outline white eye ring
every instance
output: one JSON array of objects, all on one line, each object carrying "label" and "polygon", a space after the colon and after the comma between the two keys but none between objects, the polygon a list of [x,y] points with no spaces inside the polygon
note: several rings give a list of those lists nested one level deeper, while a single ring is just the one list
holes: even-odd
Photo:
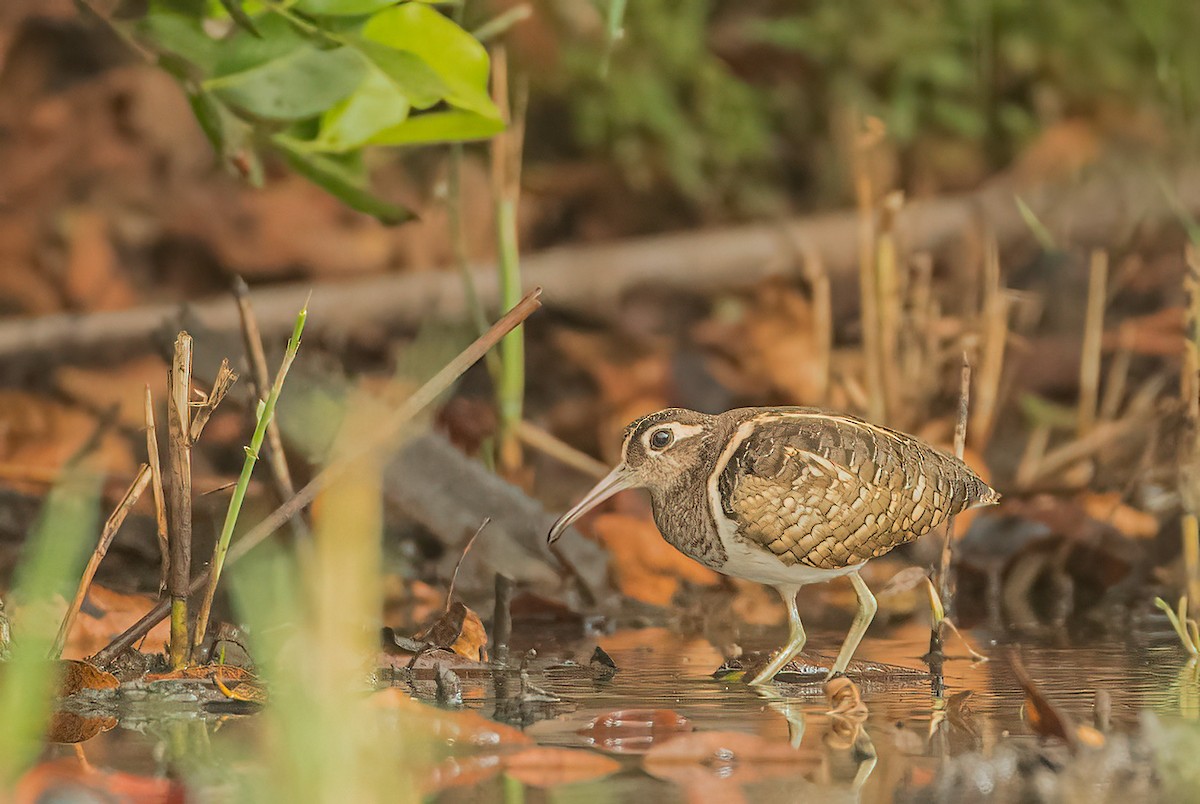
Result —
[{"label": "white eye ring", "polygon": [[662,428],[651,433],[647,441],[649,447],[653,450],[662,450],[668,447],[674,441],[674,435],[670,429]]}]

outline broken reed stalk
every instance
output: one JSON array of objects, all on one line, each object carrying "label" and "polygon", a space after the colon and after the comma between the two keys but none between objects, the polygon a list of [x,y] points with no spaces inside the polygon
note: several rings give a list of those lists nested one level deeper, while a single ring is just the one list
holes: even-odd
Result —
[{"label": "broken reed stalk", "polygon": [[170,567],[168,578],[171,617],[169,657],[172,668],[177,669],[185,665],[190,654],[188,623],[188,605],[192,532],[192,515],[190,397],[192,354],[192,337],[186,332],[180,332],[175,342],[174,357],[168,384],[168,483],[166,489],[168,496]]},{"label": "broken reed stalk", "polygon": [[1098,404],[1105,308],[1107,289],[1108,257],[1105,251],[1098,249],[1091,252],[1087,304],[1080,371],[1080,390],[1078,406],[1078,422],[1077,433],[1079,437],[1086,436],[1095,424]]},{"label": "broken reed stalk", "polygon": [[[542,305],[538,299],[542,292],[540,287],[530,292],[489,329],[408,398],[379,429],[378,436],[369,443],[350,451],[329,465],[230,548],[225,564],[232,565],[248,552],[260,544],[307,505],[358,460],[391,450],[407,430],[416,414],[435,401],[490,349]],[[95,663],[102,665],[110,663],[123,651],[130,647],[166,616],[170,607],[166,602],[161,602],[93,657]],[[207,584],[209,572],[205,570],[191,583],[191,590],[196,593]]]},{"label": "broken reed stalk", "polygon": [[[251,383],[255,399],[265,399],[270,385],[270,379],[261,332],[250,298],[249,287],[239,275],[234,281],[234,294],[237,303],[244,345],[252,376]],[[273,415],[267,425],[266,436],[267,449],[266,456],[274,485],[280,501],[289,499],[295,492],[294,482],[289,468],[277,419]],[[307,528],[299,517],[292,524],[295,533],[302,538],[307,537]]]},{"label": "broken reed stalk", "polygon": [[860,315],[862,337],[866,361],[866,378],[869,418],[880,423],[886,422],[886,413],[880,350],[880,328],[875,260],[875,194],[867,161],[880,136],[878,130],[872,130],[869,117],[866,131],[859,129],[856,113],[852,164],[857,205],[858,227]]},{"label": "broken reed stalk", "polygon": [[94,551],[85,568],[73,599],[61,623],[48,658],[55,660],[61,656],[71,629],[82,607],[95,575],[115,536],[130,511],[151,481],[151,470],[149,465],[143,464],[133,482],[106,522]]},{"label": "broken reed stalk", "polygon": [[270,423],[273,419],[275,408],[288,372],[297,355],[307,315],[307,304],[299,313],[274,382],[265,399],[259,402],[256,425],[249,445],[245,450],[243,466],[229,504],[220,535],[214,548],[204,595],[201,599],[196,621],[193,649],[198,649],[204,639],[217,586],[241,508]]},{"label": "broken reed stalk", "polygon": [[[505,130],[495,135],[491,142],[491,177],[496,216],[500,300],[502,307],[510,307],[520,300],[522,287],[516,215],[519,199],[526,91],[518,92],[518,102],[510,109],[506,49],[500,47],[493,49],[493,98],[507,124]],[[499,420],[497,463],[503,474],[511,477],[521,466],[522,458],[520,442],[517,433],[523,414],[525,376],[524,333],[518,328],[503,339],[499,349],[500,372],[496,389]]]},{"label": "broken reed stalk", "polygon": [[512,625],[511,606],[514,592],[515,584],[513,579],[501,573],[497,573],[495,577],[495,599],[493,619],[493,629],[491,641],[491,657],[494,664],[502,666],[507,663],[509,650],[508,646],[512,632]]},{"label": "broken reed stalk", "polygon": [[160,595],[166,590],[168,581],[170,558],[166,504],[159,452],[152,393],[148,383],[145,387],[144,402],[144,416],[145,420],[148,464],[150,470],[156,523],[156,530],[161,556],[161,566],[159,591]]},{"label": "broken reed stalk", "polygon": [[[962,461],[964,455],[970,403],[971,368],[965,351],[962,356],[959,403],[955,428],[954,443],[955,455]],[[951,603],[950,571],[953,551],[955,518],[951,517],[947,522],[945,539],[940,559],[938,576],[939,580],[938,589],[941,596],[943,608],[949,610]],[[936,624],[940,634],[940,622]]]},{"label": "broken reed stalk", "polygon": [[219,368],[211,390],[207,395],[202,403],[198,405],[192,415],[189,433],[190,444],[195,444],[199,439],[205,426],[213,413],[238,378],[238,374],[233,371],[228,359],[223,358]]}]

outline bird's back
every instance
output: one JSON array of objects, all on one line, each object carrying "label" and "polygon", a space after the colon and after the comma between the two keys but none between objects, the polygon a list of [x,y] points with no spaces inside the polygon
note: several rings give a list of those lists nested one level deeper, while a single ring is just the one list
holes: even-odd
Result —
[{"label": "bird's back", "polygon": [[734,527],[734,537],[761,545],[787,565],[802,564],[822,569],[839,569],[876,557],[917,538],[966,508],[998,501],[998,495],[963,462],[911,436],[852,417],[808,408],[738,409],[723,414],[732,433],[716,465],[712,492],[728,522]]}]

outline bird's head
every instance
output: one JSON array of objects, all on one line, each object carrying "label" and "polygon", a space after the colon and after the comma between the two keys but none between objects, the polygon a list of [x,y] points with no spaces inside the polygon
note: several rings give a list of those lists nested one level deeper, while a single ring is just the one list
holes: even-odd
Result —
[{"label": "bird's head", "polygon": [[555,522],[548,535],[548,542],[553,543],[582,515],[618,492],[626,489],[645,488],[656,494],[665,495],[700,462],[701,452],[714,434],[715,417],[694,411],[678,408],[670,408],[636,419],[625,429],[621,462],[576,505]]}]

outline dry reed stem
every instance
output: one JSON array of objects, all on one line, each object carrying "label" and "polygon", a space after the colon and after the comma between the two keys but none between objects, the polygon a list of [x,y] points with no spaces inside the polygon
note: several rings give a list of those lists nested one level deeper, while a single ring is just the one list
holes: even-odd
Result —
[{"label": "dry reed stem", "polygon": [[1126,346],[1122,345],[1115,354],[1105,378],[1104,387],[1098,410],[1098,421],[1111,421],[1117,419],[1124,399],[1133,357],[1133,351]]},{"label": "dry reed stem", "polygon": [[238,378],[238,374],[232,370],[228,359],[223,358],[219,368],[211,390],[199,405],[194,405],[189,432],[189,439],[192,444],[196,443],[199,439],[205,426],[213,413]]},{"label": "dry reed stem", "polygon": [[481,534],[491,521],[491,517],[485,517],[479,526],[465,544],[455,565],[450,583],[448,587],[444,609],[445,612],[449,612],[452,604],[454,591],[460,569],[466,557]]},{"label": "dry reed stem", "polygon": [[[540,307],[541,288],[535,288],[490,328],[408,398],[378,430],[376,437],[370,443],[360,445],[333,462],[262,521],[231,546],[226,561],[227,566],[233,565],[245,554],[260,544],[313,500],[323,490],[361,459],[381,455],[394,448],[407,431],[414,416],[438,398],[490,349]],[[169,606],[161,602],[98,653],[93,660],[100,665],[109,663],[124,650],[131,646],[166,616]],[[192,581],[190,591],[197,592],[208,583],[209,571],[204,571]]]},{"label": "dry reed stem", "polygon": [[1086,436],[1095,425],[1096,419],[1101,368],[1101,354],[1104,326],[1105,305],[1107,294],[1108,257],[1105,251],[1098,249],[1092,252],[1089,267],[1089,279],[1087,305],[1080,372],[1080,386],[1077,433],[1081,437]]},{"label": "dry reed stem", "polygon": [[180,332],[176,340],[174,356],[168,387],[168,482],[166,488],[168,503],[170,562],[168,588],[171,604],[170,662],[173,668],[183,667],[190,654],[187,609],[189,590],[192,532],[192,512],[190,395],[193,339],[187,332]]},{"label": "dry reed stem", "polygon": [[129,513],[151,481],[151,470],[149,465],[143,464],[133,482],[106,522],[94,551],[84,570],[74,598],[62,621],[51,650],[49,659],[57,659],[61,656],[71,629],[80,611],[99,566],[106,554],[117,532]]},{"label": "dry reed stem", "polygon": [[1040,468],[1048,447],[1052,429],[1049,425],[1040,424],[1029,434],[1014,476],[1014,481],[1017,487],[1023,489],[1030,488],[1036,480],[1040,473]]},{"label": "dry reed stem", "polygon": [[609,467],[587,454],[571,446],[544,429],[525,420],[518,425],[517,436],[529,447],[537,450],[582,473],[600,479],[609,473]]},{"label": "dry reed stem", "polygon": [[166,590],[170,563],[170,556],[167,513],[152,395],[150,387],[147,383],[145,387],[144,403],[148,464],[150,469],[156,524],[156,530],[161,556],[161,566],[159,591],[160,595]]},{"label": "dry reed stem", "polygon": [[[239,275],[234,281],[234,295],[237,302],[242,335],[251,372],[251,384],[255,399],[264,400],[271,386],[271,382],[260,328],[250,299],[249,287]],[[295,492],[294,482],[288,465],[276,414],[268,423],[266,433],[267,446],[266,459],[279,501],[288,500]],[[302,518],[297,518],[290,524],[296,534],[304,539],[307,535],[307,527]]]}]

